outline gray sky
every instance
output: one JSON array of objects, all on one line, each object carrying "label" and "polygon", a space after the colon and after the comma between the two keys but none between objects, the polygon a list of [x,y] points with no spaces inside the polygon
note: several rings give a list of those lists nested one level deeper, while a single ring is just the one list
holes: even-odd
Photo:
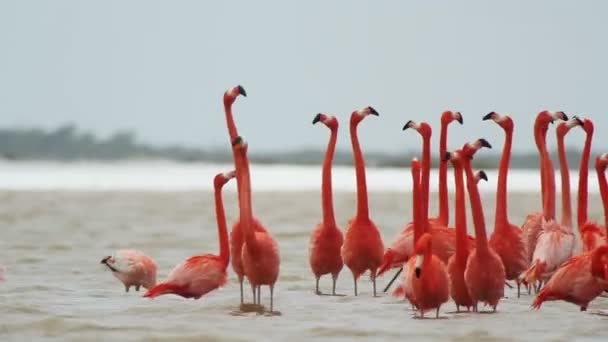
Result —
[{"label": "gray sky", "polygon": [[[534,116],[540,109],[555,109],[591,117],[596,122],[595,150],[608,143],[608,137],[600,134],[608,124],[605,99],[608,53],[606,45],[608,2],[604,1],[309,1],[0,1],[0,127],[51,127],[70,121],[104,136],[118,129],[134,129],[141,140],[157,144],[176,143],[199,146],[221,146],[227,139],[221,97],[225,89],[242,83],[250,97],[239,99],[234,108],[238,127],[253,149],[268,150],[326,145],[327,130],[310,125],[316,112],[333,113],[341,119],[340,147],[349,149],[348,118],[352,110],[370,104],[382,115],[367,119],[359,129],[364,150],[394,152],[419,148],[419,136],[401,132],[402,125],[409,119],[429,121],[437,127],[439,114],[445,109],[461,110],[466,126],[453,128],[449,145],[460,146],[462,142],[481,135],[502,146],[503,136],[498,128],[480,118],[491,110],[511,114],[516,121],[516,150],[527,150],[533,145],[531,129]],[[583,133],[572,134],[567,143],[582,145]]]}]

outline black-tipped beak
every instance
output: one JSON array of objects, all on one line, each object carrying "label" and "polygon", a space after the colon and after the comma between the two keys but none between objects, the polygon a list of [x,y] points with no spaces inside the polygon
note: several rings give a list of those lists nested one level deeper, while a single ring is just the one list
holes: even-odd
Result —
[{"label": "black-tipped beak", "polygon": [[559,112],[563,114],[563,119],[564,121],[568,121],[568,117],[565,112],[561,111],[563,112]]},{"label": "black-tipped beak", "polygon": [[486,120],[492,119],[492,116],[496,114],[495,112],[491,112],[487,114],[483,117],[484,122]]},{"label": "black-tipped beak", "polygon": [[582,121],[578,116],[573,116],[573,119],[576,120],[577,124],[581,126],[585,126],[584,125],[583,119]]},{"label": "black-tipped beak", "polygon": [[446,151],[443,157],[442,161],[450,161],[451,157],[451,153]]},{"label": "black-tipped beak", "polygon": [[482,179],[487,182],[488,181],[487,174],[486,175],[485,171],[481,170],[480,169],[479,174],[480,179]]},{"label": "black-tipped beak", "polygon": [[410,120],[403,126],[402,130],[405,130],[409,128],[409,127],[413,122],[414,121]]},{"label": "black-tipped beak", "polygon": [[491,149],[492,147],[490,143],[485,139],[484,138],[480,138],[479,141],[482,147],[485,147]]},{"label": "black-tipped beak", "polygon": [[240,85],[238,85],[239,94],[245,97],[247,97],[247,94],[244,88]]},{"label": "black-tipped beak", "polygon": [[242,143],[243,140],[241,136],[238,136],[234,138],[232,142],[232,146],[234,146]]},{"label": "black-tipped beak", "polygon": [[102,259],[100,263],[105,265],[113,272],[119,272],[118,269],[114,268],[111,264],[108,263],[108,261],[111,257],[112,256],[107,256]]},{"label": "black-tipped beak", "polygon": [[463,123],[463,118],[461,113],[459,112],[457,112],[458,115],[456,119],[457,122],[462,125]]},{"label": "black-tipped beak", "polygon": [[421,273],[421,269],[420,267],[416,267],[415,270],[415,274],[417,278],[420,278]]},{"label": "black-tipped beak", "polygon": [[379,116],[379,114],[373,107],[369,106],[370,114],[372,115]]},{"label": "black-tipped beak", "polygon": [[111,257],[112,256],[107,256],[103,258],[100,263],[103,264],[107,264],[107,262]]},{"label": "black-tipped beak", "polygon": [[319,113],[315,116],[315,117],[312,122],[313,125],[320,121],[321,121],[321,115],[323,114]]}]

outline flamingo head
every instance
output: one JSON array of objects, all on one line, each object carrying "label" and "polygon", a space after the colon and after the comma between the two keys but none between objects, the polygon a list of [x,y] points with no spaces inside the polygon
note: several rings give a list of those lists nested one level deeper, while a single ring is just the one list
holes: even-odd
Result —
[{"label": "flamingo head", "polygon": [[325,124],[328,128],[333,129],[337,129],[339,125],[337,118],[334,116],[321,113],[318,113],[315,117],[312,122],[313,125],[317,123],[318,122]]},{"label": "flamingo head", "polygon": [[415,262],[415,273],[417,278],[420,278],[423,269],[425,254],[427,254],[426,257],[430,257],[428,255],[432,247],[432,239],[430,233],[424,233],[418,240],[415,245],[415,253],[416,257]]},{"label": "flamingo head", "polygon": [[461,113],[457,111],[450,111],[448,110],[443,112],[441,118],[441,122],[443,125],[447,125],[454,121],[455,121],[459,122],[462,126],[463,122],[463,118]]},{"label": "flamingo head", "polygon": [[601,170],[599,171],[604,172],[606,169],[608,165],[608,153],[605,153],[601,154],[596,157],[596,169]]},{"label": "flamingo head", "polygon": [[236,136],[232,141],[232,145],[233,149],[238,150],[244,150],[246,151],[248,146],[247,142],[244,140],[242,136]]},{"label": "flamingo head", "polygon": [[113,266],[113,264],[117,261],[111,256],[107,256],[103,258],[102,259],[100,263],[105,265],[106,266],[113,272],[118,272],[120,271]]},{"label": "flamingo head", "polygon": [[462,153],[464,157],[472,158],[475,153],[479,150],[484,147],[488,148],[492,148],[492,147],[489,142],[485,139],[483,137],[472,142],[465,144],[462,149]]},{"label": "flamingo head", "polygon": [[366,117],[370,115],[379,116],[379,114],[374,108],[370,106],[367,106],[363,108],[355,111],[354,111],[351,116],[351,124],[357,124],[363,120]]},{"label": "flamingo head", "polygon": [[496,112],[490,112],[483,117],[483,120],[491,120],[495,122],[502,128],[506,131],[512,131],[514,127],[514,123],[512,119],[509,115],[503,115],[499,114]]},{"label": "flamingo head", "polygon": [[594,277],[608,281],[608,245],[605,244],[593,250],[592,254],[591,267],[591,272]]},{"label": "flamingo head", "polygon": [[483,170],[479,170],[479,171],[475,173],[475,179],[477,183],[481,180],[483,180],[487,182],[488,180],[487,174]]},{"label": "flamingo head", "polygon": [[236,172],[233,170],[231,171],[217,174],[214,178],[214,187],[216,190],[220,190],[223,186],[236,176]]},{"label": "flamingo head", "polygon": [[416,122],[412,120],[410,120],[403,126],[403,130],[408,130],[406,129],[411,128],[415,130],[424,138],[430,138],[432,134],[432,129],[430,125],[428,123],[424,122]]},{"label": "flamingo head", "polygon": [[576,115],[569,120],[560,122],[557,127],[556,130],[557,137],[561,139],[573,128],[577,126],[583,126],[583,122],[584,121],[580,120]]},{"label": "flamingo head", "polygon": [[226,105],[232,105],[238,96],[241,95],[245,97],[247,96],[247,94],[245,90],[241,85],[237,85],[227,90],[224,94],[224,98],[223,98],[225,106]]},{"label": "flamingo head", "polygon": [[579,124],[583,129],[586,133],[588,135],[593,135],[594,129],[594,125],[591,119],[581,119],[577,117],[573,117],[579,122]]}]

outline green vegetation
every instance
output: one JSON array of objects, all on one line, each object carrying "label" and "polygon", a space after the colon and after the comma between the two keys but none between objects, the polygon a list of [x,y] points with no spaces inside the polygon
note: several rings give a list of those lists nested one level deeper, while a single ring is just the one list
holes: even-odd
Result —
[{"label": "green vegetation", "polygon": [[[117,132],[107,139],[101,139],[88,132],[81,132],[72,124],[67,124],[51,131],[36,129],[0,129],[0,157],[11,160],[54,160],[58,161],[99,160],[154,159],[164,159],[187,162],[191,161],[230,162],[232,157],[228,148],[210,150],[177,146],[157,147],[137,142],[135,134],[129,131]],[[289,164],[321,164],[324,152],[320,149],[300,149],[302,150],[268,153],[258,153],[252,152],[250,156],[253,162],[272,164],[280,163]],[[376,167],[407,166],[414,155],[413,153],[393,154],[366,152],[365,156],[367,165]],[[538,168],[538,161],[536,152],[521,154],[513,154],[511,164],[513,168]],[[500,151],[493,151],[476,158],[475,168],[491,169],[497,167]],[[352,165],[352,155],[350,150],[336,151],[335,165]],[[569,155],[577,161],[579,152],[569,151]]]}]

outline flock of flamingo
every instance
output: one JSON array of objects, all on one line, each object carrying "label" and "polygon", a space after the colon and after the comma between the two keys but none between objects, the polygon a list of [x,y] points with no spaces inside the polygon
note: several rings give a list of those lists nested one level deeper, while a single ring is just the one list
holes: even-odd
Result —
[{"label": "flock of flamingo", "polygon": [[[480,303],[487,305],[495,312],[509,281],[516,282],[519,298],[521,285],[537,292],[532,306],[538,310],[545,301],[563,300],[578,305],[583,312],[591,301],[608,289],[608,246],[606,230],[608,226],[608,184],[604,173],[608,163],[608,153],[597,156],[595,163],[605,218],[604,227],[587,218],[588,172],[593,130],[592,120],[575,117],[569,119],[564,112],[542,111],[537,115],[534,126],[534,135],[540,158],[542,211],[530,213],[521,227],[510,222],[507,204],[507,183],[514,127],[514,121],[508,116],[492,112],[484,116],[482,120],[493,121],[504,130],[505,139],[499,167],[494,229],[489,239],[477,182],[487,177],[483,171],[473,172],[471,161],[478,150],[492,147],[487,140],[481,139],[465,144],[459,150],[447,151],[447,127],[454,121],[464,124],[460,112],[446,111],[442,113],[439,152],[439,214],[429,219],[429,191],[431,160],[431,127],[428,123],[408,121],[402,129],[416,131],[422,138],[422,157],[411,161],[412,183],[412,221],[403,228],[386,250],[379,230],[372,220],[368,206],[365,164],[356,129],[368,115],[379,116],[378,112],[369,106],[351,113],[349,126],[356,174],[357,196],[356,212],[344,233],[337,225],[333,207],[331,170],[339,126],[337,117],[320,113],[315,116],[312,123],[323,123],[331,132],[322,168],[322,219],[312,232],[310,240],[310,266],[316,281],[315,292],[320,295],[319,280],[323,275],[331,274],[333,282],[331,295],[336,295],[336,282],[344,264],[351,270],[355,297],[358,293],[357,279],[369,270],[375,297],[377,277],[392,269],[399,269],[386,291],[401,272],[403,275],[392,295],[406,298],[422,318],[427,311],[435,310],[437,318],[441,306],[452,298],[459,313],[461,306],[478,313]],[[100,260],[124,285],[127,292],[132,285],[138,290],[142,286],[148,290],[143,297],[152,298],[167,294],[196,299],[224,285],[228,279],[227,268],[230,263],[239,280],[241,306],[245,303],[243,286],[245,277],[251,286],[254,304],[261,308],[261,286],[268,286],[270,291],[270,313],[274,313],[273,290],[279,274],[280,257],[277,243],[270,232],[253,214],[247,142],[238,134],[231,107],[239,95],[247,96],[243,87],[237,86],[225,91],[223,100],[235,171],[218,174],[214,179],[216,215],[220,249],[219,255],[208,254],[192,256],[176,266],[164,282],[156,283],[156,263],[140,251],[122,250]],[[573,230],[569,170],[564,144],[565,135],[576,126],[582,128],[586,134],[579,173],[577,219],[578,235]],[[556,132],[561,179],[562,217],[557,221],[555,210],[555,185],[554,168],[546,143],[549,125],[557,121]],[[222,188],[231,178],[236,178],[238,195],[239,217],[234,224],[229,239],[222,197]],[[450,163],[454,169],[455,197],[454,227],[449,227],[448,179],[447,172]],[[475,236],[468,235],[465,194],[468,193]]]}]

